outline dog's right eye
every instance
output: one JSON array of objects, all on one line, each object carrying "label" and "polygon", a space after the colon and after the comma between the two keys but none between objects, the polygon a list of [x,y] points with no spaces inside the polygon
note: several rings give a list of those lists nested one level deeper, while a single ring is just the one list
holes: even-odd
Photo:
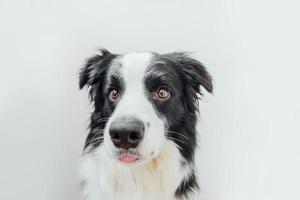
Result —
[{"label": "dog's right eye", "polygon": [[158,90],[154,92],[153,97],[154,95],[154,99],[161,101],[167,101],[170,97],[170,91],[167,87],[161,86],[163,87],[158,88]]},{"label": "dog's right eye", "polygon": [[118,100],[119,96],[119,92],[115,89],[111,89],[109,93],[109,97],[110,101],[114,102]]}]

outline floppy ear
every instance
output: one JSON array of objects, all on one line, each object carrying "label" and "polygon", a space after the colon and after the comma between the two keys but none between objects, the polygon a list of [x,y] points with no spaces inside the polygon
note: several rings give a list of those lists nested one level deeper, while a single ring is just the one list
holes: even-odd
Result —
[{"label": "floppy ear", "polygon": [[111,54],[108,50],[104,49],[101,49],[100,52],[101,53],[100,55],[96,55],[88,59],[87,60],[84,66],[80,69],[79,76],[79,88],[81,89],[86,86],[90,86],[94,84],[97,82],[98,74],[99,76],[104,69],[105,71],[105,63],[104,63],[106,55],[111,55]]},{"label": "floppy ear", "polygon": [[79,88],[81,89],[85,87],[89,88],[89,93],[92,101],[95,97],[95,92],[96,86],[102,87],[106,72],[112,59],[116,57],[116,55],[112,54],[107,50],[105,49],[101,49],[100,51],[100,55],[96,55],[88,59],[85,64],[80,70],[79,75]]},{"label": "floppy ear", "polygon": [[181,66],[180,68],[183,72],[185,76],[186,80],[193,88],[198,94],[202,95],[200,86],[201,86],[207,91],[212,94],[213,90],[212,78],[211,76],[203,65],[203,64],[198,61],[195,59],[188,56],[187,54],[183,53],[175,53],[179,55],[177,56],[180,60]]},{"label": "floppy ear", "polygon": [[168,61],[175,65],[179,72],[181,76],[183,81],[184,93],[184,101],[186,109],[191,113],[194,114],[198,111],[198,107],[200,95],[202,95],[201,88],[202,87],[209,92],[212,93],[213,89],[212,78],[204,66],[200,62],[195,59],[190,57],[187,53],[181,52],[177,52],[173,53],[164,55]]},{"label": "floppy ear", "polygon": [[180,58],[181,66],[180,68],[183,72],[186,84],[185,91],[186,95],[185,104],[186,107],[189,112],[195,114],[198,110],[199,112],[199,100],[201,94],[202,96],[201,87],[202,87],[210,93],[212,93],[213,89],[212,78],[211,76],[203,65],[198,61],[197,60],[190,57],[183,53],[179,56]]}]

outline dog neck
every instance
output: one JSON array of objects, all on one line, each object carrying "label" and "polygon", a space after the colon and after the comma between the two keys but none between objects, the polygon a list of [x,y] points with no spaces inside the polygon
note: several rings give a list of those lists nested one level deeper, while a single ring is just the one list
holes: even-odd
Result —
[{"label": "dog neck", "polygon": [[89,200],[98,200],[102,199],[115,200],[151,200],[155,199],[162,200],[167,200],[176,199],[175,194],[180,184],[188,179],[193,169],[187,164],[183,164],[181,155],[178,149],[172,141],[166,143],[159,155],[143,165],[135,166],[128,166],[112,159],[107,157],[100,145],[96,151],[87,153],[83,157],[81,168],[81,177],[83,190],[82,194],[84,199]]}]

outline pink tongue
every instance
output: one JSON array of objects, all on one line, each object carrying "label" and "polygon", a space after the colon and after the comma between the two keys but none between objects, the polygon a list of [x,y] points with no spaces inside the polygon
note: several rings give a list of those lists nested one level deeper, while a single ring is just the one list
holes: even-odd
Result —
[{"label": "pink tongue", "polygon": [[139,158],[137,156],[133,155],[121,155],[118,159],[122,162],[132,163],[133,162],[137,160]]}]

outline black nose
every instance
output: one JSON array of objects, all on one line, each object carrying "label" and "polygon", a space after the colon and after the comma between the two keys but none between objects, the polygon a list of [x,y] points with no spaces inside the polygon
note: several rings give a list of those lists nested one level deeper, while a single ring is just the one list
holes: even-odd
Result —
[{"label": "black nose", "polygon": [[136,148],[142,139],[144,134],[144,125],[141,121],[134,118],[118,118],[111,123],[109,131],[110,136],[113,143],[117,148],[122,148],[127,149],[132,148]]}]

